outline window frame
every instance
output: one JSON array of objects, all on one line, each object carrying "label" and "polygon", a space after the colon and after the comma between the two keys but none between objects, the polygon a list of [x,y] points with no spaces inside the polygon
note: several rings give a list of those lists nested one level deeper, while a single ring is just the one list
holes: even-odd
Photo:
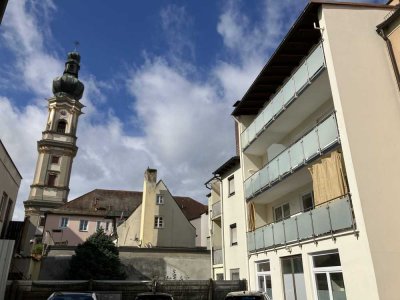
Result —
[{"label": "window frame", "polygon": [[[267,292],[266,290],[261,291],[260,289],[259,282],[259,277],[261,277],[263,278],[265,283],[267,282],[266,278],[269,277],[269,281],[271,282],[270,291],[271,289],[271,297],[272,295],[273,287],[272,283],[271,266],[271,261],[269,259],[265,260],[255,261],[255,268],[256,290],[264,293],[268,293]],[[257,266],[263,263],[269,263],[269,271],[259,271]],[[269,287],[265,286],[266,289]]]},{"label": "window frame", "polygon": [[[279,205],[273,207],[273,212],[274,222],[278,222],[282,221],[291,217],[291,215],[290,202],[286,202]],[[277,209],[280,208],[282,212],[282,218],[278,220],[276,216],[276,209]],[[282,208],[286,205],[288,205],[289,209],[289,215],[285,217],[284,212],[284,208]]]},{"label": "window frame", "polygon": [[[57,187],[57,182],[58,174],[56,173],[50,172],[49,174],[48,172],[47,179],[47,186],[50,187]],[[53,178],[51,183],[50,178]]]},{"label": "window frame", "polygon": [[60,161],[60,158],[62,158],[58,155],[52,155],[51,158],[51,164],[55,165],[59,165]]},{"label": "window frame", "polygon": [[[79,225],[79,231],[82,232],[88,232],[89,225],[89,221],[86,219],[81,219]],[[81,228],[83,227],[82,224],[86,224],[85,228]]]},{"label": "window frame", "polygon": [[[59,228],[62,229],[68,228],[69,220],[69,218],[67,217],[61,217],[60,221]],[[63,219],[64,220],[66,220],[66,224],[64,225]]]},{"label": "window frame", "polygon": [[[67,129],[68,123],[65,119],[59,119],[57,122],[56,131],[57,133],[62,134],[63,134],[67,133]],[[60,128],[60,124],[64,124],[65,126],[64,128]]]},{"label": "window frame", "polygon": [[96,221],[96,231],[100,229],[101,228],[103,228],[104,229],[102,225],[102,221]]},{"label": "window frame", "polygon": [[232,175],[227,178],[228,184],[228,197],[235,195],[235,184],[234,175]]},{"label": "window frame", "polygon": [[46,217],[42,215],[40,216],[39,217],[39,227],[45,227],[46,221]]},{"label": "window frame", "polygon": [[165,223],[163,217],[161,216],[155,216],[154,221],[154,228],[157,229],[161,229],[165,227]]},{"label": "window frame", "polygon": [[[302,208],[302,212],[307,212],[313,210],[315,207],[314,197],[313,190],[306,192],[301,194],[300,197],[300,203]],[[311,195],[312,207],[308,209],[305,209],[304,204],[304,198],[309,195]]]},{"label": "window frame", "polygon": [[[342,274],[343,282],[344,284],[343,272],[339,253],[336,249],[331,251],[324,252],[318,253],[310,253],[309,257],[310,259],[312,275],[312,281],[313,291],[315,299],[318,299],[318,290],[316,276],[318,274],[325,274],[326,276],[328,286],[329,298],[330,300],[334,299],[332,291],[333,292],[332,288],[330,275],[333,273],[338,273]],[[320,256],[333,255],[331,254],[336,254],[339,256],[340,266],[317,267],[315,267],[314,257]],[[344,291],[346,295],[346,288],[344,285]]]},{"label": "window frame", "polygon": [[[234,246],[238,245],[237,230],[237,223],[234,223],[229,226],[230,228],[230,246]],[[235,232],[236,241],[234,241],[233,236],[234,238],[234,234]]]},{"label": "window frame", "polygon": [[[230,280],[240,280],[240,268],[232,268],[234,269],[230,269]],[[232,279],[232,275],[234,274],[237,273],[238,275],[238,279]]]},{"label": "window frame", "polygon": [[161,194],[157,194],[156,197],[156,205],[163,205],[165,203],[164,198],[165,197]]}]

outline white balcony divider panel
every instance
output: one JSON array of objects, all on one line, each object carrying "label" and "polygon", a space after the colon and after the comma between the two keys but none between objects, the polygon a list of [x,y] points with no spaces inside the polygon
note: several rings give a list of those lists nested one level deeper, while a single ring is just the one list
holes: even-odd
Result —
[{"label": "white balcony divider panel", "polygon": [[339,142],[339,136],[335,114],[333,113],[300,139],[267,163],[262,169],[255,173],[244,182],[245,194],[245,198],[249,199],[253,197],[258,193],[286,175],[322,153],[331,146]]},{"label": "white balcony divider panel", "polygon": [[242,149],[246,148],[257,136],[260,132],[272,122],[311,82],[325,67],[325,59],[322,44],[319,44],[309,56],[305,60],[292,76],[274,96],[269,103],[259,114],[255,119],[241,135],[241,143]]},{"label": "white balcony divider panel", "polygon": [[306,240],[330,234],[347,229],[354,229],[355,224],[353,218],[350,197],[347,195],[323,204],[312,210],[275,223],[269,224],[247,233],[248,247],[249,252],[259,251],[300,242]]},{"label": "white balcony divider panel", "polygon": [[212,206],[212,218],[213,218],[217,217],[221,215],[221,201],[219,201],[215,203]]}]

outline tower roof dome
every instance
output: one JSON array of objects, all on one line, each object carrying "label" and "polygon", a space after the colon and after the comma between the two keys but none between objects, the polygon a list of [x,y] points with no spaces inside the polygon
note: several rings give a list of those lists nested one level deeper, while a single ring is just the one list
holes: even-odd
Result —
[{"label": "tower roof dome", "polygon": [[56,77],[53,81],[53,88],[52,88],[54,96],[65,94],[67,94],[77,100],[81,99],[84,91],[84,86],[82,82],[78,78],[78,74],[80,67],[80,55],[77,51],[73,51],[68,53],[67,60],[65,64],[65,69],[62,76]]}]

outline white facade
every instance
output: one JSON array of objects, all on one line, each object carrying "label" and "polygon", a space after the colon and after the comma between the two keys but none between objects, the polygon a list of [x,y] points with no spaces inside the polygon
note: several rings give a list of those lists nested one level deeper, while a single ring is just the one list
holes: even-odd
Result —
[{"label": "white facade", "polygon": [[214,177],[210,183],[211,192],[209,195],[209,211],[211,231],[212,260],[211,262],[213,271],[212,278],[216,280],[219,279],[234,280],[248,278],[248,270],[247,257],[242,254],[247,252],[246,237],[246,229],[245,204],[243,200],[242,177],[239,158],[234,156],[225,164],[214,173]]},{"label": "white facade", "polygon": [[8,223],[12,218],[19,189],[22,177],[13,162],[4,145],[0,139],[0,230],[1,238],[4,238],[7,230]]},{"label": "white facade", "polygon": [[[397,299],[400,278],[396,273],[400,266],[400,240],[396,238],[399,224],[397,213],[400,206],[397,200],[397,182],[400,159],[397,154],[400,147],[400,111],[399,107],[400,99],[398,86],[386,43],[376,32],[376,26],[384,21],[393,8],[384,5],[325,3],[315,1],[310,3],[233,112],[240,131],[240,169],[243,179],[243,197],[237,202],[242,202],[243,216],[246,221],[247,249],[235,257],[247,257],[249,290],[262,290],[274,299]],[[227,231],[222,231],[222,245],[227,243]],[[223,204],[221,216],[229,214],[230,210]],[[229,271],[226,263],[220,266],[225,276]],[[267,96],[258,99],[262,89]],[[211,192],[210,205],[215,204]]]}]

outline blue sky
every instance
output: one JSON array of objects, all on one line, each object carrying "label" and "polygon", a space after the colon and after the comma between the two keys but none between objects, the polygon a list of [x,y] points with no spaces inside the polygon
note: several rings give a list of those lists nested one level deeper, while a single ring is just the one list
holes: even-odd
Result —
[{"label": "blue sky", "polygon": [[234,154],[234,122],[230,115],[233,103],[242,97],[277,45],[305,6],[306,0],[200,1],[116,1],[40,0],[34,1],[17,0],[9,2],[0,30],[0,137],[24,178],[20,188],[14,219],[23,219],[23,201],[27,199],[37,158],[36,143],[41,137],[47,115],[46,99],[51,96],[51,80],[62,73],[66,53],[74,49],[74,41],[80,41],[78,49],[82,56],[80,78],[85,83],[85,92],[82,101],[86,106],[78,124],[78,153],[72,169],[70,200],[96,188],[135,190],[142,190],[144,170],[149,166],[158,169],[158,179],[163,179],[173,194],[190,196],[204,203],[208,192],[204,186],[211,173]]}]

